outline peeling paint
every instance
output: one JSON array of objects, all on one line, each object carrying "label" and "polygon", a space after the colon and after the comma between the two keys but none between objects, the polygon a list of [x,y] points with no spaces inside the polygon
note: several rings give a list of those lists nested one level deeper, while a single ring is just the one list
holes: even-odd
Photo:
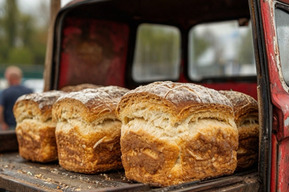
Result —
[{"label": "peeling paint", "polygon": [[[274,144],[271,151],[276,152],[271,155],[272,162],[271,183],[271,191],[289,191],[289,168],[288,164],[289,158],[289,115],[289,89],[284,80],[282,70],[282,66],[280,56],[278,40],[275,21],[275,5],[277,1],[273,0],[263,0],[262,5],[263,26],[265,38],[268,63],[268,67],[270,84],[271,89],[270,92],[272,100],[273,105],[277,108],[274,112],[277,122],[280,122],[280,124],[276,123],[276,127],[278,127],[272,137],[278,140],[271,139]],[[277,163],[276,160],[276,156],[273,155],[277,155]]]},{"label": "peeling paint", "polygon": [[[285,110],[288,111],[289,111],[289,106],[287,105],[285,105]],[[289,118],[288,116],[287,118]]]},{"label": "peeling paint", "polygon": [[[270,54],[272,61],[275,61],[275,63],[277,67],[273,69],[275,70],[274,71],[278,73],[280,82],[284,90],[288,93],[289,93],[289,89],[284,79],[282,71],[280,55],[279,47],[278,42],[278,38],[276,32],[275,16],[275,3],[274,1],[270,1],[269,3],[271,8],[270,14],[271,18],[272,28],[274,29],[271,31],[275,33],[273,34],[272,35],[272,39],[274,47],[274,53],[275,55],[273,57],[273,53]],[[272,58],[274,57],[274,59]]]},{"label": "peeling paint", "polygon": [[287,117],[284,122],[285,127],[288,127],[289,125],[289,117]]}]

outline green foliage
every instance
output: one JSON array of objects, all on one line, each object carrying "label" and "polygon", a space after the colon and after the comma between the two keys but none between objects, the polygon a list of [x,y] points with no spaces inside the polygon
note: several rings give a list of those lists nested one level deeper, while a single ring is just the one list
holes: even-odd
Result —
[{"label": "green foliage", "polygon": [[28,48],[20,47],[21,48],[16,48],[10,49],[10,51],[8,55],[8,64],[29,64],[33,63],[33,57],[32,53]]},{"label": "green foliage", "polygon": [[158,74],[164,74],[163,70],[168,70],[164,73],[169,73],[173,70],[176,65],[176,62],[179,62],[180,44],[180,37],[174,28],[173,30],[167,27],[156,25],[149,25],[143,24],[138,32],[138,39],[137,46],[136,59],[135,60],[136,64],[150,65],[153,70],[153,73]]},{"label": "green foliage", "polygon": [[[46,42],[47,34],[48,22],[42,22],[42,27],[37,23],[35,15],[26,14],[21,12],[20,11],[16,0],[6,0],[2,5],[2,13],[0,16],[0,62],[6,64],[11,64],[42,65],[44,64],[45,56]],[[41,4],[42,7],[37,11],[41,12],[44,8],[45,10],[44,4]],[[38,12],[34,10],[33,10],[33,13]],[[47,18],[50,15],[46,15]]]},{"label": "green foliage", "polygon": [[5,61],[7,61],[9,49],[8,43],[7,43],[6,39],[2,38],[0,38],[0,43],[1,41],[0,46],[0,63],[5,63]]},{"label": "green foliage", "polygon": [[208,35],[209,32],[203,33],[207,35],[200,35],[198,36],[195,31],[192,31],[192,34],[191,45],[193,45],[194,50],[190,53],[194,55],[194,59],[195,61],[199,59],[199,58],[207,49],[210,45],[211,44],[209,39],[210,35],[214,35],[212,34],[210,34]]},{"label": "green foliage", "polygon": [[244,35],[242,36],[241,41],[242,42],[239,49],[239,58],[240,64],[249,64],[253,62],[254,60],[254,53],[252,50],[253,43],[252,45],[253,40],[252,38],[251,31],[247,30],[249,31]]},{"label": "green foliage", "polygon": [[18,9],[16,0],[6,0],[5,4],[4,5],[4,15],[2,20],[3,28],[6,38],[8,41],[9,48],[10,47],[14,47],[16,43],[17,30],[17,26],[19,14],[19,10]]}]

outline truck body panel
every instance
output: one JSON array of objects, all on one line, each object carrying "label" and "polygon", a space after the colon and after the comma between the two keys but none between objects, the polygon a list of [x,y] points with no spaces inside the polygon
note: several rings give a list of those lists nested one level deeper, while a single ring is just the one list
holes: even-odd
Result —
[{"label": "truck body panel", "polygon": [[276,9],[286,9],[288,6],[288,2],[284,1],[280,2],[276,1],[260,1],[262,21],[263,23],[263,29],[265,38],[266,52],[268,67],[270,83],[271,101],[273,105],[273,112],[274,110],[273,119],[272,142],[272,153],[271,157],[272,162],[271,164],[272,168],[271,173],[271,191],[288,191],[288,177],[289,179],[288,170],[288,160],[289,156],[288,151],[288,119],[289,111],[288,105],[289,103],[288,86],[284,80],[282,72],[282,65],[281,61],[280,48],[278,42],[278,36],[276,33],[278,26],[276,22],[278,18],[276,20]]}]

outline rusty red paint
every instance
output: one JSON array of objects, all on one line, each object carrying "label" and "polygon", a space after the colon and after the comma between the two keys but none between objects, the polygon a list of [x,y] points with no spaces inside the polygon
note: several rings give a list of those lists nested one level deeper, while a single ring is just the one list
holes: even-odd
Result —
[{"label": "rusty red paint", "polygon": [[289,149],[289,139],[287,138],[278,143],[278,160],[277,164],[278,168],[278,180],[277,191],[289,191],[289,184],[288,186],[289,180],[288,173],[289,157],[288,153]]},{"label": "rusty red paint", "polygon": [[[282,111],[282,116],[279,115],[279,118],[282,118],[281,121],[282,128],[277,129],[283,133],[278,133],[279,137],[278,138],[280,140],[289,137],[289,122],[285,123],[289,116],[289,96],[282,84],[282,77],[280,77],[279,69],[281,68],[280,65],[279,53],[277,45],[276,31],[274,25],[274,19],[273,14],[275,7],[274,1],[265,1],[267,2],[262,1],[262,12],[264,27],[264,31],[266,39],[266,45],[269,73],[271,87],[271,91],[272,101],[275,107]],[[280,138],[280,135],[282,135],[282,138]]]},{"label": "rusty red paint", "polygon": [[[277,133],[273,133],[272,138],[272,154],[271,158],[272,162],[271,177],[271,191],[289,191],[288,185],[289,181],[289,114],[289,96],[282,84],[282,78],[279,73],[280,65],[279,53],[277,44],[276,31],[274,23],[274,17],[275,1],[271,0],[266,1],[260,1],[261,7],[263,27],[264,32],[267,55],[268,67],[270,83],[271,93],[271,97],[275,110],[274,109],[275,114],[278,119],[278,127],[272,129],[277,130]],[[287,0],[282,2],[289,3]]]},{"label": "rusty red paint", "polygon": [[60,71],[58,88],[61,88],[66,85],[72,85],[82,83],[93,83],[99,85],[116,85],[124,87],[125,85],[125,67],[127,55],[129,30],[127,25],[111,21],[107,21],[94,19],[80,18],[66,18],[63,23],[63,39],[61,40]]},{"label": "rusty red paint", "polygon": [[288,115],[289,111],[289,96],[285,94],[272,94],[272,101],[274,98],[274,101],[275,105],[278,110],[275,111],[277,111],[276,114],[278,118],[278,126],[280,126],[276,129],[278,130],[277,135],[278,140],[280,141],[284,139],[289,137],[289,119]]},{"label": "rusty red paint", "polygon": [[288,150],[289,152],[289,139],[281,140],[283,141],[279,142],[278,141],[275,135],[273,135],[272,138],[272,150],[271,169],[272,173],[271,174],[271,187],[270,191],[273,192],[278,191],[282,192],[285,191],[289,191],[289,185],[288,187],[289,180],[288,173],[287,173],[289,161]]}]

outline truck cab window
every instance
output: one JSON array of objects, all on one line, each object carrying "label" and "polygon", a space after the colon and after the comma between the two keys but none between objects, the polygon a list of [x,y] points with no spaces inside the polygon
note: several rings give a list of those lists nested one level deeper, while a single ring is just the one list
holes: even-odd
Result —
[{"label": "truck cab window", "polygon": [[136,47],[134,57],[132,72],[132,76],[134,81],[138,82],[142,82],[158,80],[167,80],[165,79],[176,80],[179,75],[180,53],[180,31],[176,27],[163,25],[149,24],[141,24],[138,28],[137,34]]},{"label": "truck cab window", "polygon": [[240,25],[241,22],[237,20],[232,21],[218,22],[201,24],[197,25],[190,30],[189,37],[189,77],[193,80],[201,80],[205,78],[211,78],[239,76],[251,76],[256,75],[256,70],[254,56],[252,35],[252,31],[250,23]]},{"label": "truck cab window", "polygon": [[284,80],[288,86],[289,84],[289,56],[288,52],[289,48],[289,16],[288,12],[284,11],[280,9],[276,9],[275,12],[275,17],[277,33],[278,44],[279,48],[281,64],[281,69]]}]

